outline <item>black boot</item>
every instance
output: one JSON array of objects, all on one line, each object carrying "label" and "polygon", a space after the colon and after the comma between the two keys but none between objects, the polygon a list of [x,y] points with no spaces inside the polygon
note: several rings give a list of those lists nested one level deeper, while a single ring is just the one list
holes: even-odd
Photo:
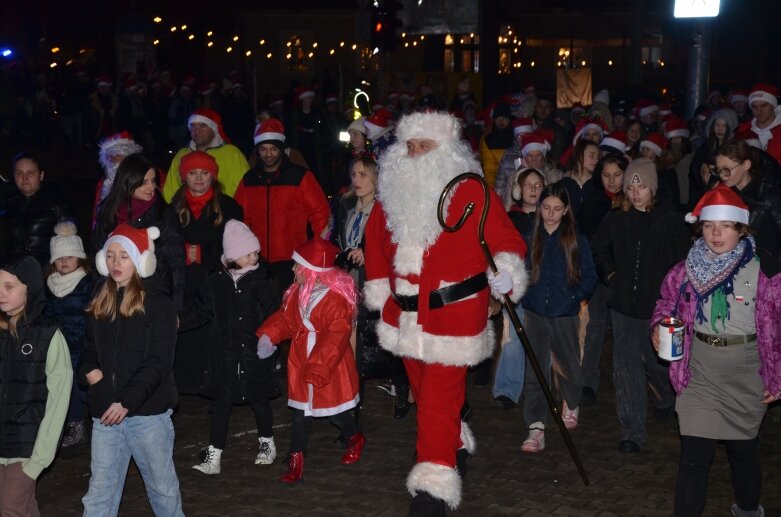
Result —
[{"label": "black boot", "polygon": [[396,391],[393,415],[395,419],[402,419],[406,416],[410,409],[410,404],[408,400],[409,390],[409,385],[400,383],[396,385]]},{"label": "black boot", "polygon": [[445,503],[443,500],[435,498],[426,492],[418,492],[411,501],[409,508],[408,517],[444,517],[447,515],[445,509]]}]

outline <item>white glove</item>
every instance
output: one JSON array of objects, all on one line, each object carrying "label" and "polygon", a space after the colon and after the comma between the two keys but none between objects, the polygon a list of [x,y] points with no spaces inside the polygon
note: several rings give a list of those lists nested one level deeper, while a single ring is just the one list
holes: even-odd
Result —
[{"label": "white glove", "polygon": [[498,274],[488,273],[488,282],[492,289],[502,295],[509,293],[512,289],[513,285],[512,277],[507,271],[499,270]]},{"label": "white glove", "polygon": [[259,338],[258,343],[257,350],[257,354],[260,359],[265,359],[273,355],[276,348],[269,337],[264,334]]}]

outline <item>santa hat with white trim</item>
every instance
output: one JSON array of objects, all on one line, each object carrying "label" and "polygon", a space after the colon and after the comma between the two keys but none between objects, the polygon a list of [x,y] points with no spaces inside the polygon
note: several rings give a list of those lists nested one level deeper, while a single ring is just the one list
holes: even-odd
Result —
[{"label": "santa hat with white trim", "polygon": [[373,140],[380,136],[384,133],[388,131],[392,114],[390,111],[382,107],[373,112],[371,116],[363,120],[363,123],[366,129],[366,133],[369,139]]},{"label": "santa hat with white trim", "polygon": [[749,91],[744,89],[736,89],[731,92],[728,98],[730,104],[734,106],[734,103],[739,102],[744,102],[748,103],[748,99]]},{"label": "santa hat with white trim", "polygon": [[744,224],[748,224],[749,220],[749,209],[737,193],[723,183],[719,183],[716,187],[706,192],[695,206],[692,212],[685,215],[685,220],[690,223],[701,221],[727,221],[738,222]]},{"label": "santa hat with white trim", "polygon": [[298,247],[292,254],[292,259],[298,264],[306,268],[316,272],[326,272],[332,270],[335,266],[335,261],[340,250],[328,241],[316,235],[315,237]]},{"label": "santa hat with white trim", "polygon": [[254,136],[254,143],[256,146],[263,143],[273,144],[283,150],[285,146],[285,132],[283,124],[277,119],[272,117],[257,126]]},{"label": "santa hat with white trim", "polygon": [[108,266],[106,262],[106,253],[110,244],[118,242],[127,253],[136,268],[138,275],[142,278],[147,278],[154,274],[156,267],[155,247],[153,241],[161,235],[158,228],[153,226],[148,228],[135,228],[123,222],[115,228],[108,238],[100,251],[96,254],[96,268],[101,275],[109,276]]},{"label": "santa hat with white trim", "polygon": [[530,133],[534,131],[534,122],[532,118],[519,118],[512,121],[513,133],[516,138],[518,135]]},{"label": "santa hat with white trim", "polygon": [[135,142],[131,134],[126,131],[124,131],[110,136],[103,140],[99,145],[99,160],[104,169],[113,163],[112,157],[125,157],[133,154],[142,152],[142,148],[139,144]]},{"label": "santa hat with white trim", "polygon": [[679,137],[688,139],[690,135],[690,132],[685,121],[681,118],[673,115],[670,119],[667,120],[665,128],[665,136],[669,139]]},{"label": "santa hat with white trim", "polygon": [[572,141],[575,146],[588,129],[595,129],[599,130],[601,139],[604,134],[606,129],[606,125],[600,120],[593,119],[589,118],[582,118],[578,123],[576,127],[576,131]]},{"label": "santa hat with white trim", "polygon": [[642,117],[654,113],[659,113],[660,108],[656,102],[652,100],[648,99],[641,99],[636,102],[635,107],[638,117]]},{"label": "santa hat with white trim", "polygon": [[759,83],[752,86],[748,99],[749,105],[751,105],[755,102],[766,102],[776,107],[778,106],[778,89],[773,85],[765,83]]},{"label": "santa hat with white trim", "polygon": [[224,132],[221,117],[216,111],[206,108],[199,108],[192,113],[188,120],[188,128],[195,123],[199,123],[204,124],[210,128],[215,134],[216,146],[230,143],[230,141]]},{"label": "santa hat with white trim", "polygon": [[640,149],[642,150],[643,147],[647,147],[653,150],[657,157],[661,156],[662,152],[667,146],[668,142],[666,138],[659,133],[649,133],[640,143]]},{"label": "santa hat with white trim", "polygon": [[617,154],[620,156],[624,156],[627,151],[627,136],[625,132],[621,130],[614,130],[604,137],[603,138],[600,143],[600,150],[612,154]]},{"label": "santa hat with white trim", "polygon": [[525,158],[528,153],[535,151],[541,151],[545,156],[551,148],[551,144],[555,134],[551,131],[543,128],[539,128],[534,131],[523,136],[521,152],[522,156]]}]

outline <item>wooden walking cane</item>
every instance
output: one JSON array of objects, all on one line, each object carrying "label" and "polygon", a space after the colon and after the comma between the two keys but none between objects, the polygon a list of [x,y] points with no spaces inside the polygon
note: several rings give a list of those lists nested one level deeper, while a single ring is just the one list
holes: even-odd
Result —
[{"label": "wooden walking cane", "polygon": [[[581,460],[558,410],[549,386],[546,380],[523,327],[514,309],[508,295],[504,293],[502,302],[507,311],[532,367],[541,386],[551,412],[556,422],[572,458],[583,481],[587,487],[590,483]],[[437,215],[439,224],[445,231],[450,233],[458,231],[475,209],[475,202],[468,202],[461,217],[454,226],[450,226],[446,223],[444,213],[444,205],[448,195],[455,185],[464,180],[475,180],[481,184],[484,195],[484,204],[478,227],[478,236],[480,245],[490,268],[493,273],[497,274],[498,270],[484,237],[484,228],[487,217],[490,200],[488,186],[482,176],[471,172],[467,172],[459,175],[452,179],[446,186],[440,196]]]}]

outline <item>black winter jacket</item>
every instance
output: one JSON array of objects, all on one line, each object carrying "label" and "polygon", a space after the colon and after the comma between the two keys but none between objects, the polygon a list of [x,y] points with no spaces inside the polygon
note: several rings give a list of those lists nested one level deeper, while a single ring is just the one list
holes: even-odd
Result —
[{"label": "black winter jacket", "polygon": [[[160,237],[154,241],[157,266],[153,276],[173,297],[177,310],[181,311],[184,305],[185,269],[184,241],[179,230],[180,226],[174,210],[164,201],[161,194],[157,191],[155,201],[147,211],[133,218],[129,224],[135,228],[148,228],[155,225],[160,231]],[[97,223],[93,231],[92,240],[95,251],[101,250],[112,230],[107,230],[103,224],[104,218],[103,210],[105,206],[105,202],[97,208]]]},{"label": "black winter jacket", "polygon": [[18,189],[14,189],[5,211],[4,220],[10,234],[10,240],[7,252],[31,255],[43,266],[48,265],[50,256],[50,240],[54,235],[54,227],[60,221],[73,219],[72,211],[63,191],[58,185],[44,182],[36,193],[29,197],[24,196]]},{"label": "black winter jacket", "polygon": [[[94,417],[100,417],[112,402],[120,402],[128,411],[128,416],[146,416],[160,414],[177,405],[178,397],[172,372],[177,330],[177,314],[172,300],[153,277],[142,280],[145,293],[143,314],[136,314],[128,319],[117,314],[116,320],[104,319],[98,320],[88,315],[85,346],[78,368],[79,381],[86,385],[86,374],[98,368],[104,373],[101,381],[89,387],[88,402],[91,413]],[[124,292],[124,288],[119,288],[117,300],[118,307]]]},{"label": "black winter jacket", "polygon": [[257,355],[257,341],[256,330],[280,305],[279,297],[274,289],[265,263],[261,262],[258,268],[245,274],[235,284],[230,273],[222,268],[210,274],[198,297],[189,305],[180,322],[180,330],[192,329],[208,323],[210,330],[208,367],[203,385],[203,394],[209,397],[234,403],[241,403],[268,398],[278,394],[273,358],[259,359]]},{"label": "black winter jacket", "polygon": [[92,299],[94,287],[94,278],[90,273],[83,277],[71,293],[61,298],[56,296],[47,288],[47,296],[44,314],[57,322],[66,340],[72,358],[77,360],[84,348],[87,319],[85,309]]},{"label": "black winter jacket", "polygon": [[647,212],[641,212],[631,207],[630,211],[610,211],[604,218],[591,242],[593,255],[599,277],[609,288],[608,305],[622,314],[641,319],[649,319],[658,299],[662,280],[673,265],[684,259],[691,245],[691,235],[680,214],[660,208]]}]

